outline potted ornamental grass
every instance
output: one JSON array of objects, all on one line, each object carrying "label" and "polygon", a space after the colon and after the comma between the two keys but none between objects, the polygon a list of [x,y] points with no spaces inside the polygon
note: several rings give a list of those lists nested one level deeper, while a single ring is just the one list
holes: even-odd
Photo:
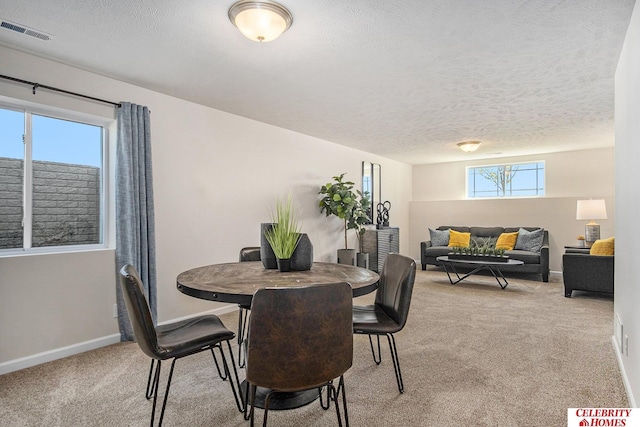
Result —
[{"label": "potted ornamental grass", "polygon": [[297,246],[301,236],[300,229],[294,212],[292,198],[290,193],[286,201],[277,201],[275,213],[271,214],[273,226],[264,230],[264,234],[276,257],[277,261],[278,269],[283,272],[290,271],[291,258]]}]

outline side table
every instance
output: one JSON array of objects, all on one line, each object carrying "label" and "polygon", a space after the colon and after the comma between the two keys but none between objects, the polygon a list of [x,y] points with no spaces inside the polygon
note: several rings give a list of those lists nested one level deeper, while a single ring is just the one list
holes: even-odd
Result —
[{"label": "side table", "polygon": [[590,254],[590,248],[586,247],[581,247],[574,245],[566,245],[564,247],[565,249],[565,253],[577,253]]},{"label": "side table", "polygon": [[367,229],[363,237],[363,252],[369,253],[369,268],[374,271],[379,273],[383,268],[387,255],[391,253],[399,253],[399,227],[387,227],[379,229]]}]

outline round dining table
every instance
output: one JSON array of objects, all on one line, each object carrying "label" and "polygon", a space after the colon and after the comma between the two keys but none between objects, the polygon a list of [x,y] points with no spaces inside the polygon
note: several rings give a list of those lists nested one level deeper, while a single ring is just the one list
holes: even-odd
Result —
[{"label": "round dining table", "polygon": [[[249,308],[254,294],[258,289],[268,287],[293,287],[317,284],[326,284],[345,282],[351,285],[354,298],[375,291],[378,285],[379,276],[376,272],[362,268],[343,264],[314,262],[310,270],[282,272],[276,269],[265,269],[261,261],[216,264],[194,268],[180,273],[177,277],[177,287],[180,292],[199,299],[238,304],[240,307]],[[270,400],[270,409],[276,410],[291,409],[306,405],[319,397],[318,388],[299,392],[284,392],[274,393]],[[258,387],[255,403],[256,407],[264,407],[264,399],[269,390]],[[247,384],[245,380],[241,387],[246,391]]]},{"label": "round dining table", "polygon": [[266,269],[260,261],[215,264],[194,268],[181,273],[177,277],[177,287],[180,292],[196,298],[220,302],[235,303],[245,307],[249,307],[254,294],[258,289],[268,287],[288,287],[345,282],[351,285],[354,298],[374,291],[377,287],[379,276],[376,272],[362,268],[343,264],[314,262],[310,270],[282,272],[276,269]]}]

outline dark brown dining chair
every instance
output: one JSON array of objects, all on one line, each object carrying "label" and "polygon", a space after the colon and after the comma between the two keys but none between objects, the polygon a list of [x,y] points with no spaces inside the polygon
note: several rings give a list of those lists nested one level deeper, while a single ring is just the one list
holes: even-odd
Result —
[{"label": "dark brown dining chair", "polygon": [[[249,315],[250,306],[239,304],[238,315],[238,332],[237,336],[238,352],[238,366],[242,368],[245,366],[244,359],[245,353],[243,349],[244,341],[246,337],[247,327],[247,323]],[[239,261],[242,262],[261,261],[260,247],[245,247],[240,250],[239,257]]]},{"label": "dark brown dining chair", "polygon": [[[135,338],[140,349],[152,359],[146,394],[147,399],[153,398],[153,404],[150,425],[154,425],[159,382],[161,370],[161,361],[173,358],[168,378],[158,425],[162,425],[165,410],[176,360],[191,355],[204,351],[211,350],[218,372],[223,379],[228,378],[239,411],[244,411],[244,406],[239,388],[239,380],[229,341],[235,337],[234,333],[226,328],[220,319],[214,315],[202,315],[156,327],[153,322],[141,280],[135,268],[130,265],[125,265],[120,271],[120,283]],[[231,377],[228,364],[222,346],[223,341],[227,343],[235,378]],[[213,349],[218,349],[221,357],[224,374],[220,368]],[[153,368],[155,360],[155,372],[152,379]]]},{"label": "dark brown dining chair", "polygon": [[[353,306],[353,324],[354,334],[368,334],[374,362],[378,365],[381,363],[380,336],[385,335],[388,340],[399,392],[404,393],[404,387],[394,334],[402,330],[407,320],[415,277],[416,264],[413,259],[397,254],[388,254],[379,281],[374,304],[367,306]],[[372,335],[376,335],[377,343],[377,356],[372,341]]]},{"label": "dark brown dining chair", "polygon": [[[248,385],[247,404],[250,408],[248,417],[254,426],[255,401],[257,387],[268,389],[264,404],[263,426],[266,426],[270,401],[274,392],[294,392],[317,389],[320,397],[322,388],[327,387],[328,403],[324,409],[333,401],[337,412],[338,424],[342,427],[342,418],[338,401],[341,394],[345,423],[349,425],[343,374],[351,367],[353,356],[352,309],[352,289],[347,282],[291,288],[265,288],[257,290],[252,301],[247,350],[246,378]],[[332,382],[339,377],[337,388]]]}]

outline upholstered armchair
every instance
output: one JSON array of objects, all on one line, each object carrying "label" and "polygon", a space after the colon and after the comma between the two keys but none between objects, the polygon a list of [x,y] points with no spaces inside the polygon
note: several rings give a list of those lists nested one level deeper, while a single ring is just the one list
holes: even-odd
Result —
[{"label": "upholstered armchair", "polygon": [[571,297],[574,290],[610,293],[614,293],[614,256],[600,256],[583,253],[565,253],[563,256],[563,276],[565,292],[565,297]]}]

